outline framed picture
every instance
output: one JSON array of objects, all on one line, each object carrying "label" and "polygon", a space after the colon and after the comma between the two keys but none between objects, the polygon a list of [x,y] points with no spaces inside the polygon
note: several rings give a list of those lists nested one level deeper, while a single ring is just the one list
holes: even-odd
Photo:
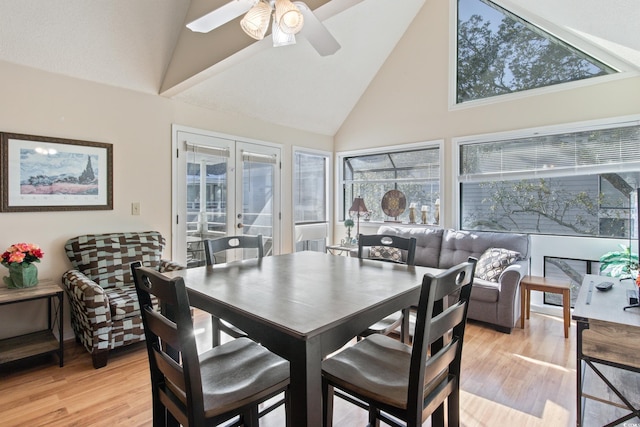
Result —
[{"label": "framed picture", "polygon": [[2,200],[0,212],[95,210],[113,210],[113,204],[113,148],[112,144],[8,133],[0,133],[0,153],[2,168],[0,191]]}]

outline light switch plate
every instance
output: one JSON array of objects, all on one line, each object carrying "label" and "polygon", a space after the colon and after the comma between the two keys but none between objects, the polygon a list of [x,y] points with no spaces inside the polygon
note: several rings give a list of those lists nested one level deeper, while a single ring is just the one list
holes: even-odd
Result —
[{"label": "light switch plate", "polygon": [[131,214],[134,215],[140,215],[141,210],[140,209],[140,202],[132,202],[131,207]]}]

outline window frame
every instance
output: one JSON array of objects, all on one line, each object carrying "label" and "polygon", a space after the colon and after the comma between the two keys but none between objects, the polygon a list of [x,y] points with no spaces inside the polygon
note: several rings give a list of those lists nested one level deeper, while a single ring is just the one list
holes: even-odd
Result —
[{"label": "window frame", "polygon": [[463,102],[457,104],[457,59],[458,19],[458,0],[449,0],[449,94],[448,107],[449,111],[461,110],[521,99],[596,85],[639,76],[640,72],[635,66],[618,57],[611,54],[602,48],[566,30],[561,27],[534,14],[506,0],[491,0],[499,6],[520,17],[526,16],[526,20],[542,30],[615,69],[618,73],[584,79],[516,92]]},{"label": "window frame", "polygon": [[[462,146],[471,144],[486,143],[530,137],[539,137],[569,133],[608,129],[626,126],[640,126],[640,114],[620,117],[581,122],[570,123],[511,131],[451,138],[455,149],[451,179],[454,184],[454,223],[458,229],[462,229],[462,202],[461,185],[465,182],[471,182],[460,175]],[[547,172],[539,172],[535,177],[559,177],[570,176],[570,174],[563,171],[558,172],[551,171]],[[600,173],[611,170],[611,166],[603,165],[595,165],[588,168],[588,172]],[[531,179],[531,175],[510,173],[507,180],[514,180],[527,177]],[[487,175],[484,181],[499,180],[501,175],[496,173],[491,175]],[[570,236],[602,239],[607,237],[599,236]],[[544,235],[542,233],[529,233],[530,234]],[[621,170],[618,165],[617,170]],[[482,182],[478,180],[473,182]]]},{"label": "window frame", "polygon": [[[326,224],[327,230],[327,239],[332,233],[333,225],[332,216],[334,200],[334,192],[331,180],[333,175],[334,161],[332,152],[299,146],[292,146],[291,169],[291,192],[292,198],[291,202],[292,212],[292,247],[295,252],[296,245],[296,226],[301,225]],[[296,172],[296,154],[303,154],[319,156],[325,158],[327,162],[327,167],[325,177],[325,213],[326,221],[297,222],[295,216]]]},{"label": "window frame", "polygon": [[[345,220],[344,215],[345,210],[344,201],[344,164],[345,158],[357,156],[364,156],[416,150],[421,149],[437,148],[439,151],[439,161],[440,169],[439,180],[441,205],[440,212],[440,226],[447,214],[442,210],[445,205],[444,200],[446,196],[444,189],[445,182],[444,177],[446,168],[444,154],[444,139],[437,139],[428,141],[395,145],[391,145],[373,148],[336,152],[336,167],[335,194],[340,197],[336,199],[335,214],[336,222],[341,222]],[[371,220],[370,224],[383,224],[383,221]]]}]

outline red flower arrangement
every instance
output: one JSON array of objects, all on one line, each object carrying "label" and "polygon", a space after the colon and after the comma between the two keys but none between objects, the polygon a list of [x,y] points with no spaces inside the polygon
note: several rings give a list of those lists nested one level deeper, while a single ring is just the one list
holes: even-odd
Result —
[{"label": "red flower arrangement", "polygon": [[1,256],[1,264],[7,267],[15,263],[20,264],[24,263],[29,264],[40,261],[44,254],[38,245],[27,243],[18,243],[10,246]]}]

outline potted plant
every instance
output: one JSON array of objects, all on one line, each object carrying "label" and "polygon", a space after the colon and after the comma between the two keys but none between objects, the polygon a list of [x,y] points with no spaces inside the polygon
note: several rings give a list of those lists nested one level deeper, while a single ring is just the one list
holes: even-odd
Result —
[{"label": "potted plant", "polygon": [[345,240],[346,245],[350,245],[354,242],[351,236],[351,228],[355,225],[353,220],[349,218],[344,221],[344,225],[347,229],[347,237],[346,242]]},{"label": "potted plant", "polygon": [[624,279],[625,278],[634,278],[638,273],[638,265],[639,261],[638,254],[632,253],[630,246],[620,245],[622,251],[614,251],[606,253],[600,257],[600,274],[602,275]]},{"label": "potted plant", "polygon": [[33,263],[39,262],[43,255],[42,251],[36,244],[22,243],[17,243],[9,247],[1,256],[1,264],[9,269],[9,276],[3,277],[3,282],[11,289],[17,289],[31,287],[37,285],[38,281],[37,272],[37,268]]}]

